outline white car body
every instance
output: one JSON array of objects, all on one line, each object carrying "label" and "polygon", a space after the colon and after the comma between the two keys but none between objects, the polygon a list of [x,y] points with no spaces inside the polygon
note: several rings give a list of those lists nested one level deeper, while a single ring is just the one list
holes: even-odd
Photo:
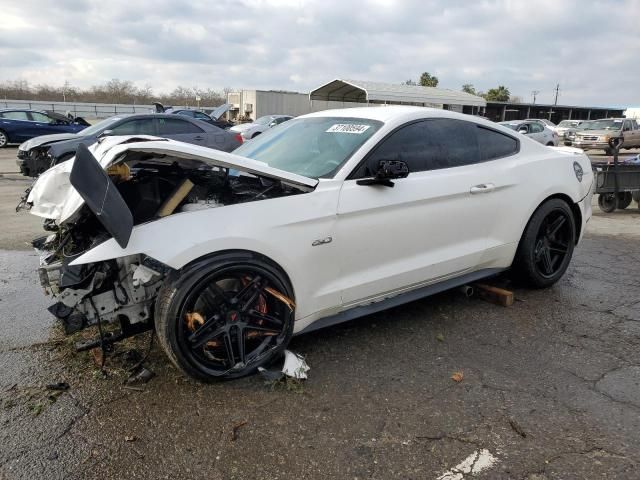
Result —
[{"label": "white car body", "polygon": [[273,127],[294,117],[286,115],[266,115],[268,116],[261,117],[254,122],[241,124],[231,127],[230,131],[239,132],[244,140],[249,140]]},{"label": "white car body", "polygon": [[[127,151],[142,151],[175,156],[274,178],[299,187],[307,193],[170,215],[134,226],[128,244],[123,249],[113,237],[82,254],[72,262],[71,266],[145,255],[177,270],[210,253],[232,250],[246,250],[264,255],[282,268],[294,287],[296,304],[294,333],[355,317],[397,303],[482,278],[510,268],[525,227],[536,210],[548,197],[562,197],[576,209],[580,237],[591,214],[591,188],[593,177],[588,157],[576,149],[547,148],[509,129],[483,119],[443,110],[415,107],[384,107],[335,110],[313,113],[300,118],[324,117],[378,120],[384,124],[342,165],[332,178],[309,178],[272,168],[261,162],[202,147],[164,140],[123,143],[128,138],[110,137],[91,149],[105,170]],[[459,167],[410,173],[407,177],[394,180],[394,188],[361,185],[348,176],[380,141],[399,127],[418,120],[443,118],[467,121],[517,139],[520,147],[514,155]],[[62,223],[73,219],[84,202],[67,181],[72,160],[50,169],[38,178],[29,198],[33,213]],[[579,164],[585,175],[579,182],[574,171]]]}]

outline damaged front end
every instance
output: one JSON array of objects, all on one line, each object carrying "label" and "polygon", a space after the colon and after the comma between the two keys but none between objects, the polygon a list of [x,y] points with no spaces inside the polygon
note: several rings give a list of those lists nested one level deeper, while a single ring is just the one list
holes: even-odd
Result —
[{"label": "damaged front end", "polygon": [[[127,255],[94,263],[73,262],[112,237],[124,250],[136,225],[155,221],[167,216],[223,207],[229,205],[303,193],[313,189],[310,180],[289,175],[279,179],[268,167],[246,159],[233,163],[234,155],[156,138],[108,137],[90,148],[80,145],[75,159],[56,166],[42,175],[33,187],[26,202],[32,213],[45,218],[44,227],[51,234],[34,240],[33,245],[40,255],[39,279],[46,293],[56,300],[48,310],[61,321],[67,335],[92,326],[98,326],[100,337],[78,346],[82,350],[106,345],[153,328],[155,298],[172,268],[144,254]],[[102,323],[118,324],[120,329],[118,333],[103,334]]]}]

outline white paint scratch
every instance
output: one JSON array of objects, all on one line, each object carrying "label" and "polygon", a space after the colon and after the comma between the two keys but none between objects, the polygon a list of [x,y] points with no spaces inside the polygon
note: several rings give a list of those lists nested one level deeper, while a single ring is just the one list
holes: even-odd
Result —
[{"label": "white paint scratch", "polygon": [[492,467],[498,461],[496,457],[491,454],[487,449],[482,449],[482,450],[474,452],[457,465],[451,469],[439,476],[437,480],[463,480],[466,475],[474,475]]}]

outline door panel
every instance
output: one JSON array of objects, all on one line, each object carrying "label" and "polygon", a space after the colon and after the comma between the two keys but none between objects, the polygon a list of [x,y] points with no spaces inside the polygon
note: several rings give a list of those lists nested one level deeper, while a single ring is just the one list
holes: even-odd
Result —
[{"label": "door panel", "polygon": [[495,189],[488,189],[487,193],[470,194],[473,187],[495,183],[491,162],[453,168],[411,173],[407,178],[395,180],[395,187],[357,185],[355,180],[346,181],[341,191],[335,240],[341,245],[340,252],[341,279],[343,283],[343,302],[347,304],[410,286],[415,286],[473,269],[479,262],[484,251],[490,247],[488,240],[498,201]]}]

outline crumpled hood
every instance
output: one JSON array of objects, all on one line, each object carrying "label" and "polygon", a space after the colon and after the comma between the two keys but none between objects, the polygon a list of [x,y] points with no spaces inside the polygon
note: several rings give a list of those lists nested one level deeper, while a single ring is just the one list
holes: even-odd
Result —
[{"label": "crumpled hood", "polygon": [[[209,148],[151,136],[138,135],[136,136],[112,136],[106,137],[90,146],[89,150],[100,164],[104,170],[121,158],[121,154],[127,151],[136,151],[163,154],[202,162],[208,165],[240,170],[244,172],[278,180],[293,185],[313,188],[317,185],[318,180],[291,173],[271,167],[264,163],[244,157]],[[28,195],[27,203],[31,205],[30,213],[45,218],[54,220],[59,224],[69,220],[85,202],[71,184],[69,177],[75,161],[75,157],[47,170],[39,176]]]},{"label": "crumpled hood", "polygon": [[36,147],[57,142],[72,139],[80,137],[75,133],[62,133],[60,134],[56,134],[46,135],[35,137],[22,143],[19,147],[19,150],[28,151]]}]

